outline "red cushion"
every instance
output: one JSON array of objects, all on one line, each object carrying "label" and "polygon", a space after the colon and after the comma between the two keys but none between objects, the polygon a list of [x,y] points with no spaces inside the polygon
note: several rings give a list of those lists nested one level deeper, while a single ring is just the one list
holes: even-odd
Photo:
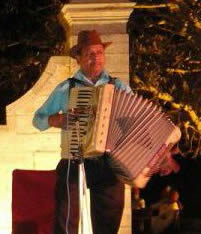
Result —
[{"label": "red cushion", "polygon": [[55,209],[55,198],[54,198],[56,179],[56,174],[55,170],[47,171],[21,170],[14,170],[13,173],[12,196],[12,234],[52,234],[53,230]]}]

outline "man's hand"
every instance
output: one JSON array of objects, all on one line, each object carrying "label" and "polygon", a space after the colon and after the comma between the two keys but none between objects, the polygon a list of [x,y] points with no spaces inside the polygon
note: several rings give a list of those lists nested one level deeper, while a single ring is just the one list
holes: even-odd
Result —
[{"label": "man's hand", "polygon": [[74,123],[78,120],[79,120],[80,115],[84,114],[89,113],[89,108],[73,108],[75,109],[68,110],[67,114],[65,113],[59,114],[61,113],[57,113],[53,115],[49,116],[48,121],[49,126],[57,128],[67,129],[67,126],[69,122],[74,122]]},{"label": "man's hand", "polygon": [[49,116],[48,121],[49,126],[57,128],[61,128],[65,129],[67,124],[67,114],[62,114],[56,113],[56,114]]},{"label": "man's hand", "polygon": [[180,166],[179,165],[175,159],[174,156],[179,154],[180,153],[180,149],[179,149],[178,145],[174,145],[171,149],[166,155],[166,159],[165,163],[164,163],[162,168],[160,170],[160,175],[162,176],[170,174],[172,171],[176,173],[180,170]]}]

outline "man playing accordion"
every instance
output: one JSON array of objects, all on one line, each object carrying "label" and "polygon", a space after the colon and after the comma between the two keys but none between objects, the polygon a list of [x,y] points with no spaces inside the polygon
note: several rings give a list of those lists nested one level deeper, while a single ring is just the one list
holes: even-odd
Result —
[{"label": "man playing accordion", "polygon": [[[72,79],[65,80],[56,87],[47,100],[35,113],[33,121],[33,125],[40,130],[43,131],[51,127],[66,129],[66,120],[76,118],[76,112],[68,110],[68,105],[70,89],[75,86],[97,86],[109,83],[113,84],[118,88],[124,90],[128,93],[131,92],[130,87],[125,84],[118,78],[112,78],[104,68],[105,62],[105,49],[113,42],[102,42],[99,34],[95,30],[91,31],[81,31],[78,35],[78,43],[70,49],[70,56],[76,60],[80,68],[74,75]],[[87,185],[90,190],[91,208],[91,216],[93,231],[94,234],[117,234],[121,220],[124,203],[124,185],[117,177],[115,172],[108,162],[108,156],[104,153],[102,156],[94,159],[85,159],[84,164],[86,173]],[[54,234],[66,234],[64,233],[74,234],[78,234],[79,214],[78,177],[78,169],[79,161],[71,159],[61,159],[56,170],[58,175],[56,193],[56,198],[57,204],[55,226]],[[151,168],[145,166],[142,171],[138,174],[134,180],[134,184],[138,187],[143,188],[149,180],[151,175]],[[67,173],[69,173],[69,180],[68,178],[70,199],[67,199],[66,178]],[[67,211],[69,207],[69,217],[67,221]],[[70,170],[67,172],[68,165],[70,162]]]}]

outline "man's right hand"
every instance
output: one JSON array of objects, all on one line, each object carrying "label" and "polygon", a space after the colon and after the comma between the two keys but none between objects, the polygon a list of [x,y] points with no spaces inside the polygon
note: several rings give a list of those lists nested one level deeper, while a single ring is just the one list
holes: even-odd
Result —
[{"label": "man's right hand", "polygon": [[62,112],[62,114],[56,113],[56,114],[49,116],[48,121],[49,126],[57,128],[61,128],[66,129],[67,121],[67,114],[63,114]]},{"label": "man's right hand", "polygon": [[61,113],[52,114],[54,115],[49,116],[48,121],[48,123],[50,127],[61,128],[66,130],[67,128],[68,122],[74,122],[74,123],[78,120],[80,115],[84,113],[88,113],[89,111],[89,109],[87,108],[75,108],[71,110],[68,110],[67,114],[65,113],[59,114]]}]

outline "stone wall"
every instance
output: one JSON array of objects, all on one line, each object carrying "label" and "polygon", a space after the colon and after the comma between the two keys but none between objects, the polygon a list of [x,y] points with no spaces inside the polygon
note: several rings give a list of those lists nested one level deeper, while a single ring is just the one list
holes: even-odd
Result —
[{"label": "stone wall", "polygon": [[42,133],[32,127],[32,122],[33,114],[38,107],[42,104],[54,87],[64,79],[69,76],[69,59],[66,57],[52,57],[49,62],[44,72],[34,87],[22,97],[7,107],[7,126],[0,126],[0,143],[1,141],[0,154],[1,159],[0,168],[0,179],[1,183],[0,190],[0,234],[11,234],[11,209],[12,187],[12,171],[15,169],[49,170],[54,168],[60,158],[60,133],[58,130],[52,129]]}]

